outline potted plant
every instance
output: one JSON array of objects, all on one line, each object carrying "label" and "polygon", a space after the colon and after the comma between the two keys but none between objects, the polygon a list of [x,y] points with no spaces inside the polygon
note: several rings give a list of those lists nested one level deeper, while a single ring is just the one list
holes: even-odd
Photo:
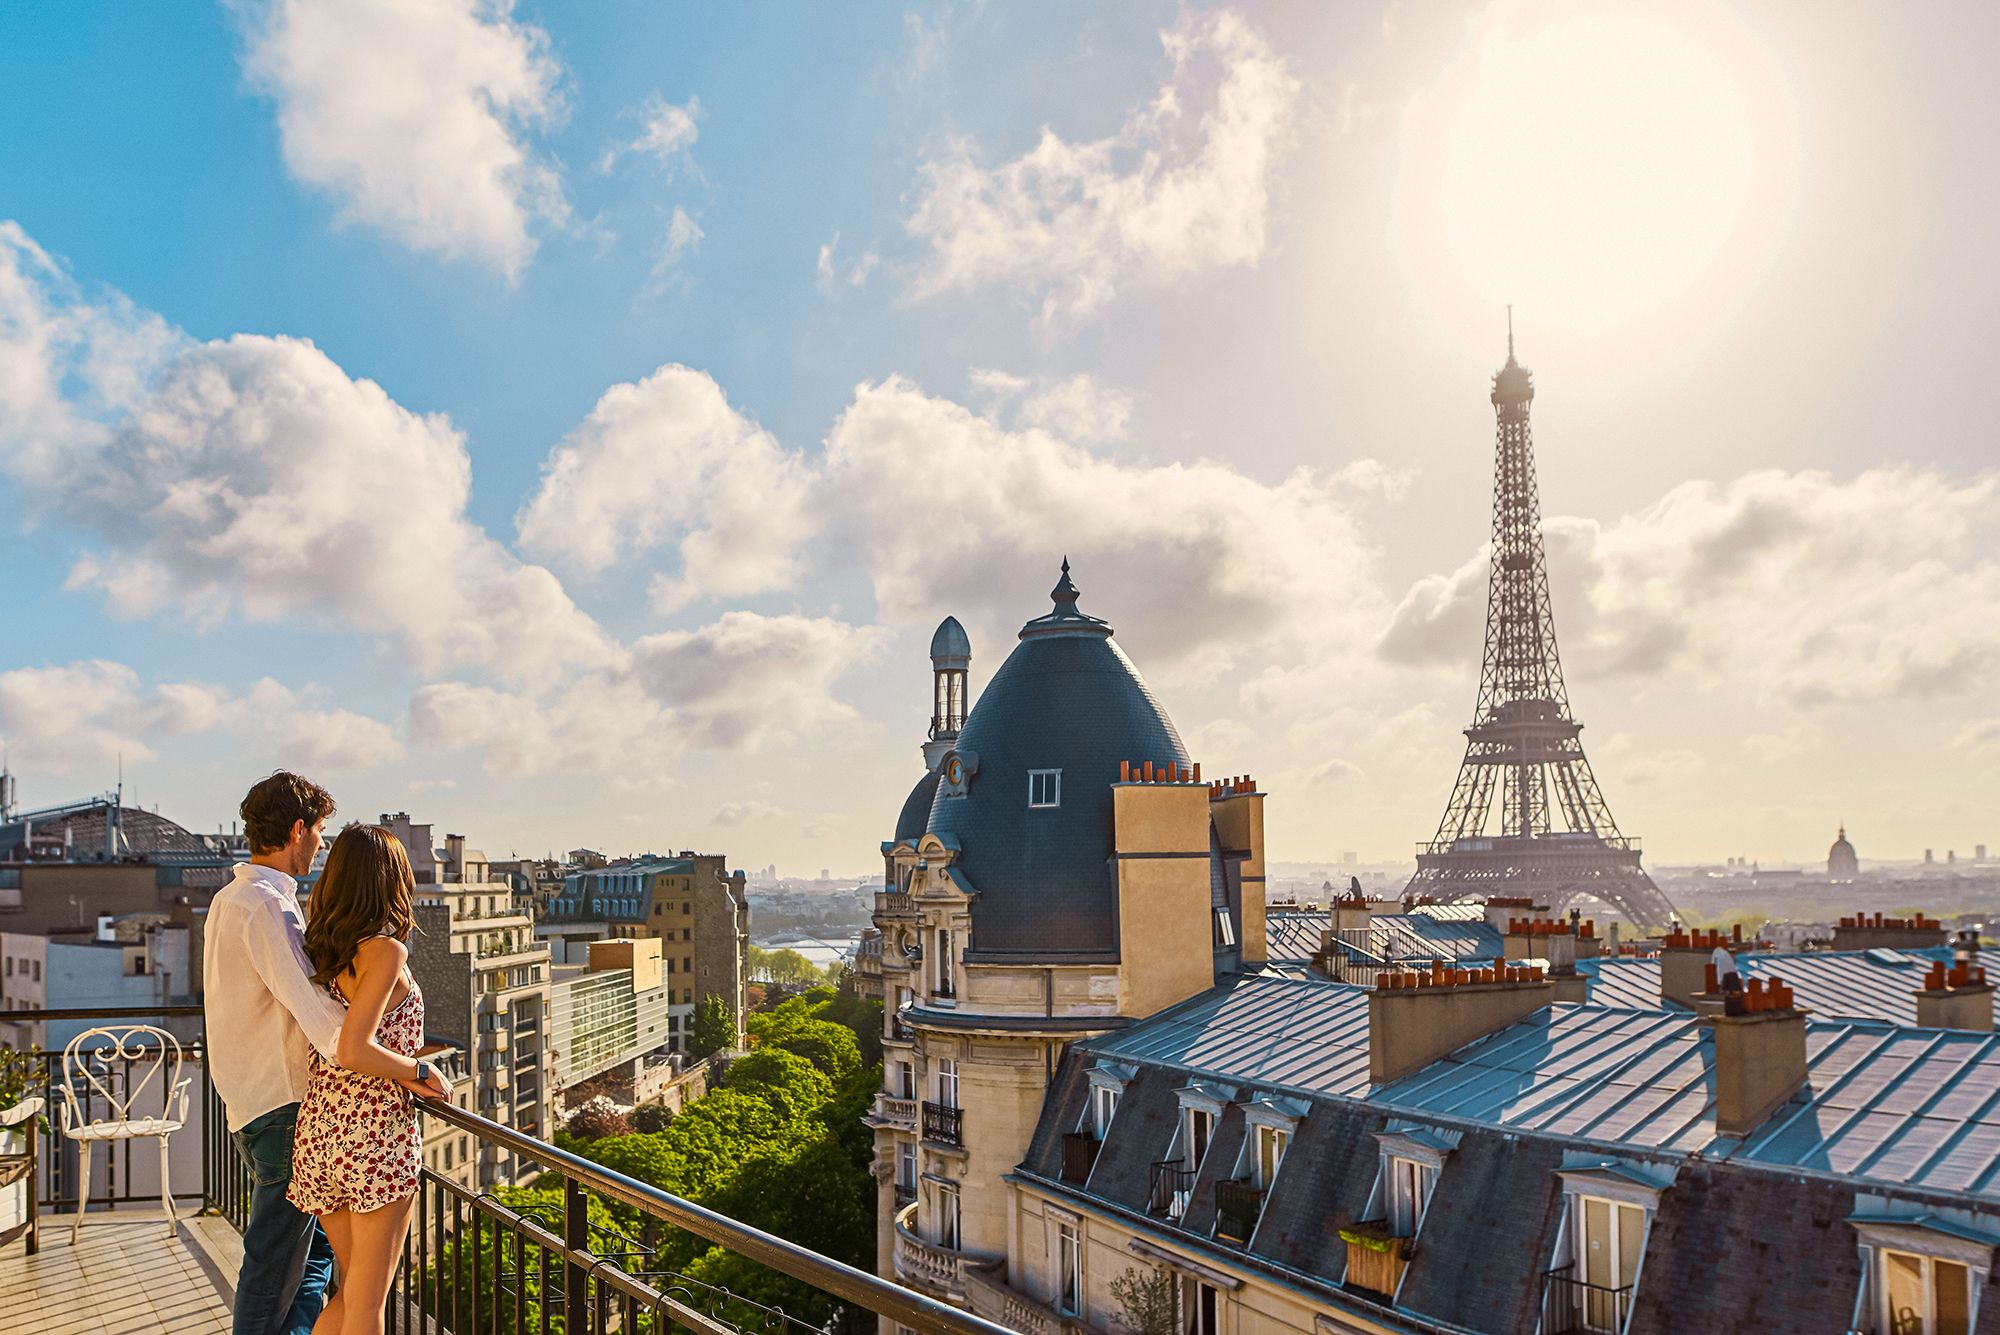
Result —
[{"label": "potted plant", "polygon": [[[35,1222],[35,1154],[39,1132],[46,1132],[47,1121],[40,1089],[43,1065],[40,1050],[0,1049],[0,1246],[29,1230]],[[35,1246],[31,1235],[30,1250]]]}]

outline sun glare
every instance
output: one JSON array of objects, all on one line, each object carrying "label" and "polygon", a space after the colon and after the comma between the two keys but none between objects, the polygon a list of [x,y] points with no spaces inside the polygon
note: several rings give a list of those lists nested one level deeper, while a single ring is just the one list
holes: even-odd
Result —
[{"label": "sun glare", "polygon": [[1478,301],[1522,303],[1541,328],[1593,336],[1655,315],[1686,298],[1713,274],[1729,245],[1744,229],[1758,165],[1752,101],[1726,57],[1668,22],[1628,13],[1566,16],[1537,29],[1489,31],[1449,98],[1417,168],[1435,183],[1435,241]]}]

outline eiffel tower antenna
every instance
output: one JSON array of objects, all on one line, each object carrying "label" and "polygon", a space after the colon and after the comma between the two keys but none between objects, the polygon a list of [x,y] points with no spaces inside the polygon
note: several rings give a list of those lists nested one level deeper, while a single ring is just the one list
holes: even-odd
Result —
[{"label": "eiffel tower antenna", "polygon": [[1664,927],[1674,918],[1674,908],[1641,867],[1639,842],[1619,833],[1580,743],[1581,726],[1571,713],[1558,654],[1541,531],[1530,416],[1534,391],[1531,374],[1514,360],[1510,305],[1508,362],[1493,378],[1491,401],[1496,411],[1495,484],[1485,642],[1478,699],[1454,790],[1433,840],[1418,847],[1418,868],[1405,893],[1449,899],[1525,895],[1538,907],[1559,915],[1578,898],[1594,898],[1643,927]]}]

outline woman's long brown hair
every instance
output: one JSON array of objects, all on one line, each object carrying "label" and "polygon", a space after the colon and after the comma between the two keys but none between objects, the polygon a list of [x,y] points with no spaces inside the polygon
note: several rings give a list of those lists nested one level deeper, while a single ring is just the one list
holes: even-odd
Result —
[{"label": "woman's long brown hair", "polygon": [[405,849],[393,833],[382,826],[354,824],[343,830],[333,843],[320,878],[310,896],[308,924],[304,936],[304,949],[314,969],[313,980],[327,986],[352,965],[360,941],[383,934],[405,941],[414,924],[413,896],[414,878]]}]

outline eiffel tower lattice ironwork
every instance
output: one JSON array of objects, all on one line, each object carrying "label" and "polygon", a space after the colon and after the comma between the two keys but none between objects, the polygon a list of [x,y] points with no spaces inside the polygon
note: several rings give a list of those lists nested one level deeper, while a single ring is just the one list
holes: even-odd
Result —
[{"label": "eiffel tower lattice ironwork", "polygon": [[[1491,570],[1480,691],[1464,757],[1447,810],[1432,841],[1419,847],[1418,868],[1405,894],[1450,899],[1472,896],[1525,896],[1559,914],[1580,897],[1597,899],[1644,927],[1664,927],[1674,916],[1673,906],[1640,866],[1639,842],[1619,833],[1580,743],[1581,726],[1571,715],[1557,649],[1541,531],[1530,419],[1534,391],[1530,373],[1515,361],[1510,310],[1507,364],[1494,376],[1491,397],[1497,416]],[[1497,806],[1498,830],[1488,832]]]}]

